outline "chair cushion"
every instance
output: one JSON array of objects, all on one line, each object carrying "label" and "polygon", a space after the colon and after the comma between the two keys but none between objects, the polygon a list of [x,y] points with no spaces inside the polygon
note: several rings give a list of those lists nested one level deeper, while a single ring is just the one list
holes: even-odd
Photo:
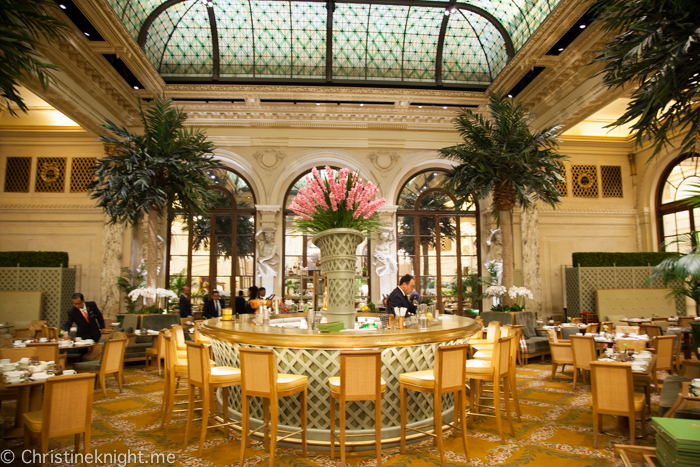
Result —
[{"label": "chair cushion", "polygon": [[514,313],[514,324],[518,325],[522,325],[522,333],[526,339],[537,337],[537,333],[535,329],[536,321],[536,317],[534,312],[523,311],[525,312],[520,312]]},{"label": "chair cushion", "polygon": [[278,374],[277,385],[277,391],[286,391],[302,387],[306,385],[308,381],[308,377],[303,375],[285,374]]},{"label": "chair cushion", "polygon": [[88,372],[93,371],[99,371],[101,367],[101,360],[95,360],[91,361],[77,362],[74,365],[74,369],[79,372],[80,371],[84,371]]},{"label": "chair cushion", "polygon": [[531,337],[533,338],[526,339],[525,342],[527,346],[528,354],[533,354],[545,352],[549,352],[549,342],[547,337]]},{"label": "chair cushion", "polygon": [[504,325],[509,325],[514,324],[512,315],[510,313],[500,312],[495,312],[488,311],[482,312],[479,316],[482,318],[484,327],[487,327],[491,321],[497,321]]},{"label": "chair cushion", "polygon": [[479,350],[474,354],[472,358],[475,360],[486,360],[490,362],[492,359],[493,350]]},{"label": "chair cushion", "polygon": [[641,412],[642,409],[645,403],[645,394],[634,393],[634,408],[635,412]]},{"label": "chair cushion", "polygon": [[31,432],[40,433],[42,429],[43,410],[28,412],[23,414],[24,426],[28,428]]},{"label": "chair cushion", "polygon": [[212,383],[240,382],[241,378],[241,373],[240,369],[233,367],[224,366],[218,367],[211,368],[211,373],[209,378],[209,382]]},{"label": "chair cushion", "polygon": [[425,370],[413,372],[404,373],[400,374],[399,381],[405,383],[420,387],[429,388],[433,388],[435,383],[433,368],[429,370]]},{"label": "chair cushion", "polygon": [[148,347],[145,351],[147,355],[152,355],[156,356],[158,353],[158,349],[151,347],[149,349]]},{"label": "chair cushion", "polygon": [[[330,388],[332,393],[336,394],[340,394],[340,386],[341,382],[340,377],[335,376],[337,377],[329,377],[329,382]],[[386,383],[384,379],[382,377],[381,380],[381,392],[384,392],[386,387]]]},{"label": "chair cushion", "polygon": [[469,359],[471,360],[467,360],[466,365],[467,378],[469,378],[470,374],[479,375],[493,375],[493,368],[490,361]]}]

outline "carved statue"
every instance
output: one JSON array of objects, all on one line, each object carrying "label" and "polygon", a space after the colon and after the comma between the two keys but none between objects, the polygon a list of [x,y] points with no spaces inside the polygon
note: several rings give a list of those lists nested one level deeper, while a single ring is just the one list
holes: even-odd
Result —
[{"label": "carved statue", "polygon": [[486,243],[489,248],[487,256],[487,261],[503,262],[503,248],[502,233],[500,229],[490,229],[491,234],[486,242]]},{"label": "carved statue", "polygon": [[280,260],[274,240],[274,230],[260,230],[256,235],[257,249],[258,247],[257,272],[257,276],[277,276],[277,272],[276,269]]},{"label": "carved statue", "polygon": [[396,279],[396,274],[398,269],[396,260],[390,245],[395,241],[394,232],[392,228],[385,227],[380,230],[378,242],[373,253],[374,260],[373,263],[375,267],[376,273],[379,277],[380,281],[380,294],[383,296],[390,294],[395,287]]}]

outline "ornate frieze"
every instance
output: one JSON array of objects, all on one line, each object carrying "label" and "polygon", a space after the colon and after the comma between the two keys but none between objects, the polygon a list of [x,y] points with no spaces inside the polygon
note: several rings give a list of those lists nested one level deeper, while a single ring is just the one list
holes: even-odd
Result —
[{"label": "ornate frieze", "polygon": [[276,170],[283,161],[286,156],[283,152],[272,149],[266,149],[255,152],[253,155],[261,168],[263,168],[268,175],[271,175],[274,170]]},{"label": "ornate frieze", "polygon": [[389,172],[393,169],[400,158],[398,154],[394,152],[384,151],[377,151],[369,154],[368,157],[372,163],[375,168],[380,171],[382,177],[386,177]]}]

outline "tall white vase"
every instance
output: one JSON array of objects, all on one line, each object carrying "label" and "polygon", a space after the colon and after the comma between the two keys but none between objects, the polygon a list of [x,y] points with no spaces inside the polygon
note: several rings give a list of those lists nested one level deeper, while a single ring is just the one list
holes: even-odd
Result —
[{"label": "tall white vase", "polygon": [[342,321],[346,329],[354,329],[356,312],[355,307],[355,287],[356,253],[357,247],[366,239],[360,231],[354,229],[338,228],[324,231],[313,237],[313,243],[320,248],[321,256],[321,273],[327,276],[327,283],[326,287],[328,299],[327,304],[328,311],[324,313],[329,322]]}]

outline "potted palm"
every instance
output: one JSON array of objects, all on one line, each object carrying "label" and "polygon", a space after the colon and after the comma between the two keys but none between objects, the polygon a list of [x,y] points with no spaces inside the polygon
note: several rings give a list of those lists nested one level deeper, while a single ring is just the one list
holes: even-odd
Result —
[{"label": "potted palm", "polygon": [[[534,133],[528,126],[533,117],[522,104],[515,104],[512,99],[490,92],[488,107],[490,115],[487,117],[464,108],[455,120],[455,125],[464,142],[440,150],[440,156],[457,163],[447,174],[448,189],[452,190],[456,196],[464,200],[470,197],[480,200],[493,194],[493,209],[502,230],[503,242],[503,267],[502,284],[508,291],[513,285],[513,246],[511,220],[511,211],[517,205],[526,208],[539,200],[554,207],[559,201],[560,194],[556,187],[556,183],[564,181],[562,160],[567,157],[556,152],[561,127],[550,127]],[[506,293],[503,297],[503,305],[510,308],[514,300]]]},{"label": "potted palm", "polygon": [[692,231],[678,236],[675,240],[663,243],[662,247],[674,246],[678,251],[672,256],[665,259],[655,267],[646,283],[651,283],[655,278],[663,281],[664,286],[671,286],[670,296],[677,296],[688,297],[696,302],[696,315],[698,315],[698,305],[700,301],[700,232]]},{"label": "potted palm", "polygon": [[[216,191],[211,189],[211,180],[208,172],[218,167],[218,163],[212,158],[213,146],[208,140],[202,130],[183,127],[187,116],[183,110],[172,106],[171,100],[158,96],[147,111],[141,111],[143,134],[135,134],[109,120],[99,126],[114,136],[101,136],[99,140],[110,145],[112,149],[108,155],[99,160],[95,170],[95,179],[89,187],[89,194],[105,212],[111,223],[127,223],[134,226],[145,216],[148,220],[148,254],[146,260],[146,284],[149,289],[156,288],[158,220],[162,217],[176,210],[190,216],[206,214],[208,208],[216,202]],[[150,293],[142,293],[150,302],[155,296]]]},{"label": "potted palm", "polygon": [[379,231],[381,224],[374,212],[386,202],[383,198],[373,199],[380,190],[371,182],[364,183],[357,172],[351,173],[346,167],[337,171],[325,166],[325,177],[315,168],[306,178],[307,186],[301,189],[289,207],[298,217],[294,222],[294,227],[297,232],[313,236],[312,242],[319,247],[321,254],[321,273],[328,276],[328,301],[326,315],[329,322],[342,321],[346,329],[353,329],[355,320],[354,284],[357,247],[372,233]]}]

